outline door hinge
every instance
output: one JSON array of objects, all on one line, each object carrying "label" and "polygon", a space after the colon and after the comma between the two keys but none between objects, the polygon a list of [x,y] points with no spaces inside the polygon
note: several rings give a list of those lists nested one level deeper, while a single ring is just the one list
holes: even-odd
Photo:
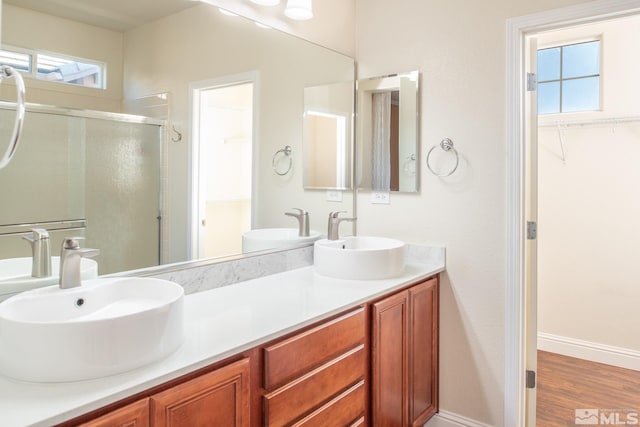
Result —
[{"label": "door hinge", "polygon": [[532,389],[536,387],[536,372],[531,370],[527,370],[526,373],[526,388]]},{"label": "door hinge", "polygon": [[537,77],[536,73],[527,73],[526,78],[527,82],[527,91],[535,91],[537,88]]},{"label": "door hinge", "polygon": [[533,240],[537,239],[537,223],[532,221],[528,221],[526,225],[526,230],[527,240]]}]

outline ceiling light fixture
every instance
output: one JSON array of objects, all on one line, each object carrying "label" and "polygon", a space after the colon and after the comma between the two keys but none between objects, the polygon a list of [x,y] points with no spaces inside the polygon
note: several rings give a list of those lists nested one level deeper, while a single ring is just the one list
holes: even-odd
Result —
[{"label": "ceiling light fixture", "polygon": [[307,20],[313,18],[312,4],[312,0],[288,0],[286,8],[284,12],[286,16],[292,19],[299,20]]},{"label": "ceiling light fixture", "polygon": [[280,2],[280,0],[249,0],[252,2],[259,5],[268,6],[274,6],[279,4]]}]

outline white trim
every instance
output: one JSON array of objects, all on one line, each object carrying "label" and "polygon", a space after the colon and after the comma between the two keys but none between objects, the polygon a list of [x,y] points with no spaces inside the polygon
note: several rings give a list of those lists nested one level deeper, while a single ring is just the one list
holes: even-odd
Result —
[{"label": "white trim", "polygon": [[618,347],[567,337],[550,334],[542,332],[538,332],[538,349],[563,355],[619,367],[629,369],[640,371],[640,351],[626,348]]},{"label": "white trim", "polygon": [[448,411],[439,410],[439,411],[424,427],[493,427],[489,425]]},{"label": "white trim", "polygon": [[640,11],[640,0],[599,0],[578,5],[547,11],[506,20],[506,136],[507,163],[506,168],[506,239],[505,304],[505,360],[504,415],[503,426],[521,426],[525,424],[525,406],[524,369],[526,336],[524,326],[524,320],[526,301],[524,290],[524,211],[523,207],[524,195],[524,113],[523,92],[524,61],[523,59],[525,35],[560,27],[631,15]]}]

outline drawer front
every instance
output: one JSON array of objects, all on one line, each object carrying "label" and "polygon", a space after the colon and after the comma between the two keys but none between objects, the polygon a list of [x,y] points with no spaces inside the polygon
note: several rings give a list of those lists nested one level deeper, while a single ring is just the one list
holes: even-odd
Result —
[{"label": "drawer front", "polygon": [[323,427],[331,425],[336,426],[348,426],[353,425],[364,416],[365,406],[365,395],[364,380],[360,382],[335,398],[292,426],[297,427]]},{"label": "drawer front", "polygon": [[264,385],[265,390],[271,390],[302,375],[312,369],[359,345],[364,343],[365,329],[365,320],[364,309],[361,308],[318,326],[307,331],[264,349],[265,374]]},{"label": "drawer front", "polygon": [[366,365],[366,356],[363,344],[356,348],[277,390],[264,396],[266,424],[270,426],[279,426],[286,425],[318,407],[351,385],[363,379]]}]

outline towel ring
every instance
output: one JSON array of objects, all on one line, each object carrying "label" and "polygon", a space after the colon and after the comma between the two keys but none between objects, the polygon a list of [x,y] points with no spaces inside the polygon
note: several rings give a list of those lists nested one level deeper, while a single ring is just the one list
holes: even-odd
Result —
[{"label": "towel ring", "polygon": [[[287,175],[290,171],[292,167],[293,161],[291,156],[292,148],[288,145],[283,148],[275,152],[275,153],[272,159],[272,167],[274,171],[277,175],[282,176]],[[281,152],[289,161],[287,169],[283,172],[279,172],[277,168],[278,156]]]},{"label": "towel ring", "polygon": [[4,154],[0,159],[0,169],[2,169],[8,165],[14,155],[20,140],[25,114],[25,89],[24,82],[21,75],[13,68],[6,65],[0,66],[0,80],[7,78],[13,77],[15,81],[17,93],[16,98],[16,116],[13,130],[10,142]]},{"label": "towel ring", "polygon": [[455,165],[450,172],[446,173],[440,174],[435,171],[434,170],[429,163],[430,157],[434,149],[438,147],[438,145],[434,145],[429,151],[427,155],[426,162],[428,168],[432,173],[438,177],[447,177],[453,174],[457,169],[459,165],[459,155],[456,149],[455,149],[453,141],[449,138],[445,138],[439,143],[440,148],[446,152],[452,150],[456,157]]}]

